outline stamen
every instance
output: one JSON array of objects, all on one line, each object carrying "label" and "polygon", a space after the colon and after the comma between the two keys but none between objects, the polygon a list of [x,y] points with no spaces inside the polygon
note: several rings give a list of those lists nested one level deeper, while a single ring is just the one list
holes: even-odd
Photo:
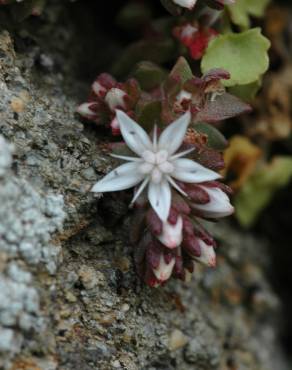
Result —
[{"label": "stamen", "polygon": [[174,180],[168,175],[167,174],[166,178],[171,185],[179,192],[186,197],[188,197],[188,194],[184,192]]},{"label": "stamen", "polygon": [[154,125],[153,136],[153,151],[156,152],[157,150],[157,125]]},{"label": "stamen", "polygon": [[142,159],[140,158],[127,156],[112,154],[110,154],[111,157],[120,159],[128,161],[137,162],[142,162]]},{"label": "stamen", "polygon": [[147,185],[149,181],[149,177],[147,177],[141,184],[138,189],[133,198],[130,204],[130,206],[132,206],[141,194]]},{"label": "stamen", "polygon": [[191,148],[191,149],[186,150],[182,152],[176,154],[169,158],[170,161],[177,159],[190,153],[195,150],[195,148]]}]

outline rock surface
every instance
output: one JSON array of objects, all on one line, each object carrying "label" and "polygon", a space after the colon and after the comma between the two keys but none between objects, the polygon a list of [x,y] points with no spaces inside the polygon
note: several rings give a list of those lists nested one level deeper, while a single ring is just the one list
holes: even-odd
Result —
[{"label": "rock surface", "polygon": [[79,102],[75,77],[70,75],[64,51],[71,42],[73,25],[60,23],[59,35],[63,35],[55,46],[50,40],[60,12],[56,4],[49,8],[33,32],[26,25],[0,33],[0,184],[0,369],[68,370],[117,369],[243,370],[286,370],[285,361],[278,342],[277,328],[281,305],[265,279],[264,270],[269,263],[265,242],[244,234],[223,223],[212,227],[220,245],[218,266],[215,270],[197,269],[196,276],[187,283],[173,281],[164,288],[151,289],[141,284],[134,271],[131,247],[127,239],[129,225],[127,204],[119,193],[99,199],[88,192],[93,182],[110,169],[111,164],[103,150],[104,133],[80,122],[73,114]]}]

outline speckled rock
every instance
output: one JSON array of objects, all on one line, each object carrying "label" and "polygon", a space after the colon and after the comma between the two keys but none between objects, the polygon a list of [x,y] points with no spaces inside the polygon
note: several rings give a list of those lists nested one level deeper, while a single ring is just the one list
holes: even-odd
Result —
[{"label": "speckled rock", "polygon": [[[127,203],[121,194],[106,195],[101,200],[88,191],[93,183],[111,168],[112,163],[104,151],[104,133],[78,121],[74,112],[78,102],[78,82],[70,69],[70,62],[65,56],[78,25],[74,25],[70,17],[63,17],[61,1],[51,1],[40,21],[30,29],[29,22],[10,33],[3,30],[0,34],[0,191],[0,369],[83,370],[97,369],[162,370],[229,370],[233,369],[286,370],[285,360],[280,348],[277,333],[280,304],[265,277],[264,269],[269,263],[264,242],[250,235],[243,234],[224,223],[214,226],[212,231],[219,241],[218,266],[215,270],[197,268],[196,277],[187,283],[174,281],[163,288],[151,289],[141,284],[134,271],[131,247],[128,240],[129,215]],[[84,52],[80,43],[80,55]]]}]

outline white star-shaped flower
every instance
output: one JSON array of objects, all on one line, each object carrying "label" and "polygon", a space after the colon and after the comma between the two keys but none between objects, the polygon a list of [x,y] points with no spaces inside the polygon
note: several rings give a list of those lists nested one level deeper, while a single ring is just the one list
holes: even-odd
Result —
[{"label": "white star-shaped flower", "polygon": [[121,133],[127,146],[139,157],[133,157],[114,155],[112,156],[129,162],[116,168],[93,186],[92,192],[107,192],[123,190],[136,186],[141,183],[132,201],[134,203],[147,186],[148,188],[148,198],[151,205],[161,220],[165,222],[168,217],[171,205],[171,186],[185,196],[188,196],[178,185],[175,180],[188,183],[200,183],[208,181],[212,181],[221,178],[219,174],[202,166],[193,160],[182,157],[189,153],[193,149],[177,153],[176,152],[182,145],[186,131],[191,120],[191,113],[187,112],[171,124],[163,131],[158,140],[156,127],[154,127],[153,139],[152,141],[142,127],[121,111],[117,109],[116,114],[120,127]]}]

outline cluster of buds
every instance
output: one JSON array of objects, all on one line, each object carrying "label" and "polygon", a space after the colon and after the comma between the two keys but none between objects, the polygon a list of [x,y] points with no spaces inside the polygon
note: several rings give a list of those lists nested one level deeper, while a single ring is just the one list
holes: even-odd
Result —
[{"label": "cluster of buds", "polygon": [[181,26],[175,27],[173,33],[176,38],[185,46],[188,48],[191,57],[195,60],[201,59],[209,43],[212,39],[218,35],[218,32],[212,28],[208,26],[203,26],[197,22],[192,23],[187,23]]},{"label": "cluster of buds", "polygon": [[196,184],[187,184],[179,182],[179,186],[188,197],[184,198],[177,194],[173,194],[169,215],[166,221],[162,221],[154,210],[148,206],[144,199],[137,199],[132,232],[132,242],[135,247],[135,260],[137,272],[146,284],[152,287],[163,285],[171,276],[184,281],[189,274],[193,273],[196,262],[211,267],[216,267],[216,242],[201,224],[201,220],[215,220],[232,214],[234,210],[229,200],[231,189],[217,180]]},{"label": "cluster of buds", "polygon": [[91,87],[91,91],[87,102],[82,104],[77,108],[77,112],[86,119],[94,122],[99,125],[103,124],[110,127],[113,135],[120,135],[119,123],[116,118],[116,109],[119,109],[125,112],[133,118],[135,118],[134,109],[139,98],[140,94],[140,89],[136,80],[130,79],[124,83],[119,83],[110,75],[106,73],[103,73],[96,78]]}]

